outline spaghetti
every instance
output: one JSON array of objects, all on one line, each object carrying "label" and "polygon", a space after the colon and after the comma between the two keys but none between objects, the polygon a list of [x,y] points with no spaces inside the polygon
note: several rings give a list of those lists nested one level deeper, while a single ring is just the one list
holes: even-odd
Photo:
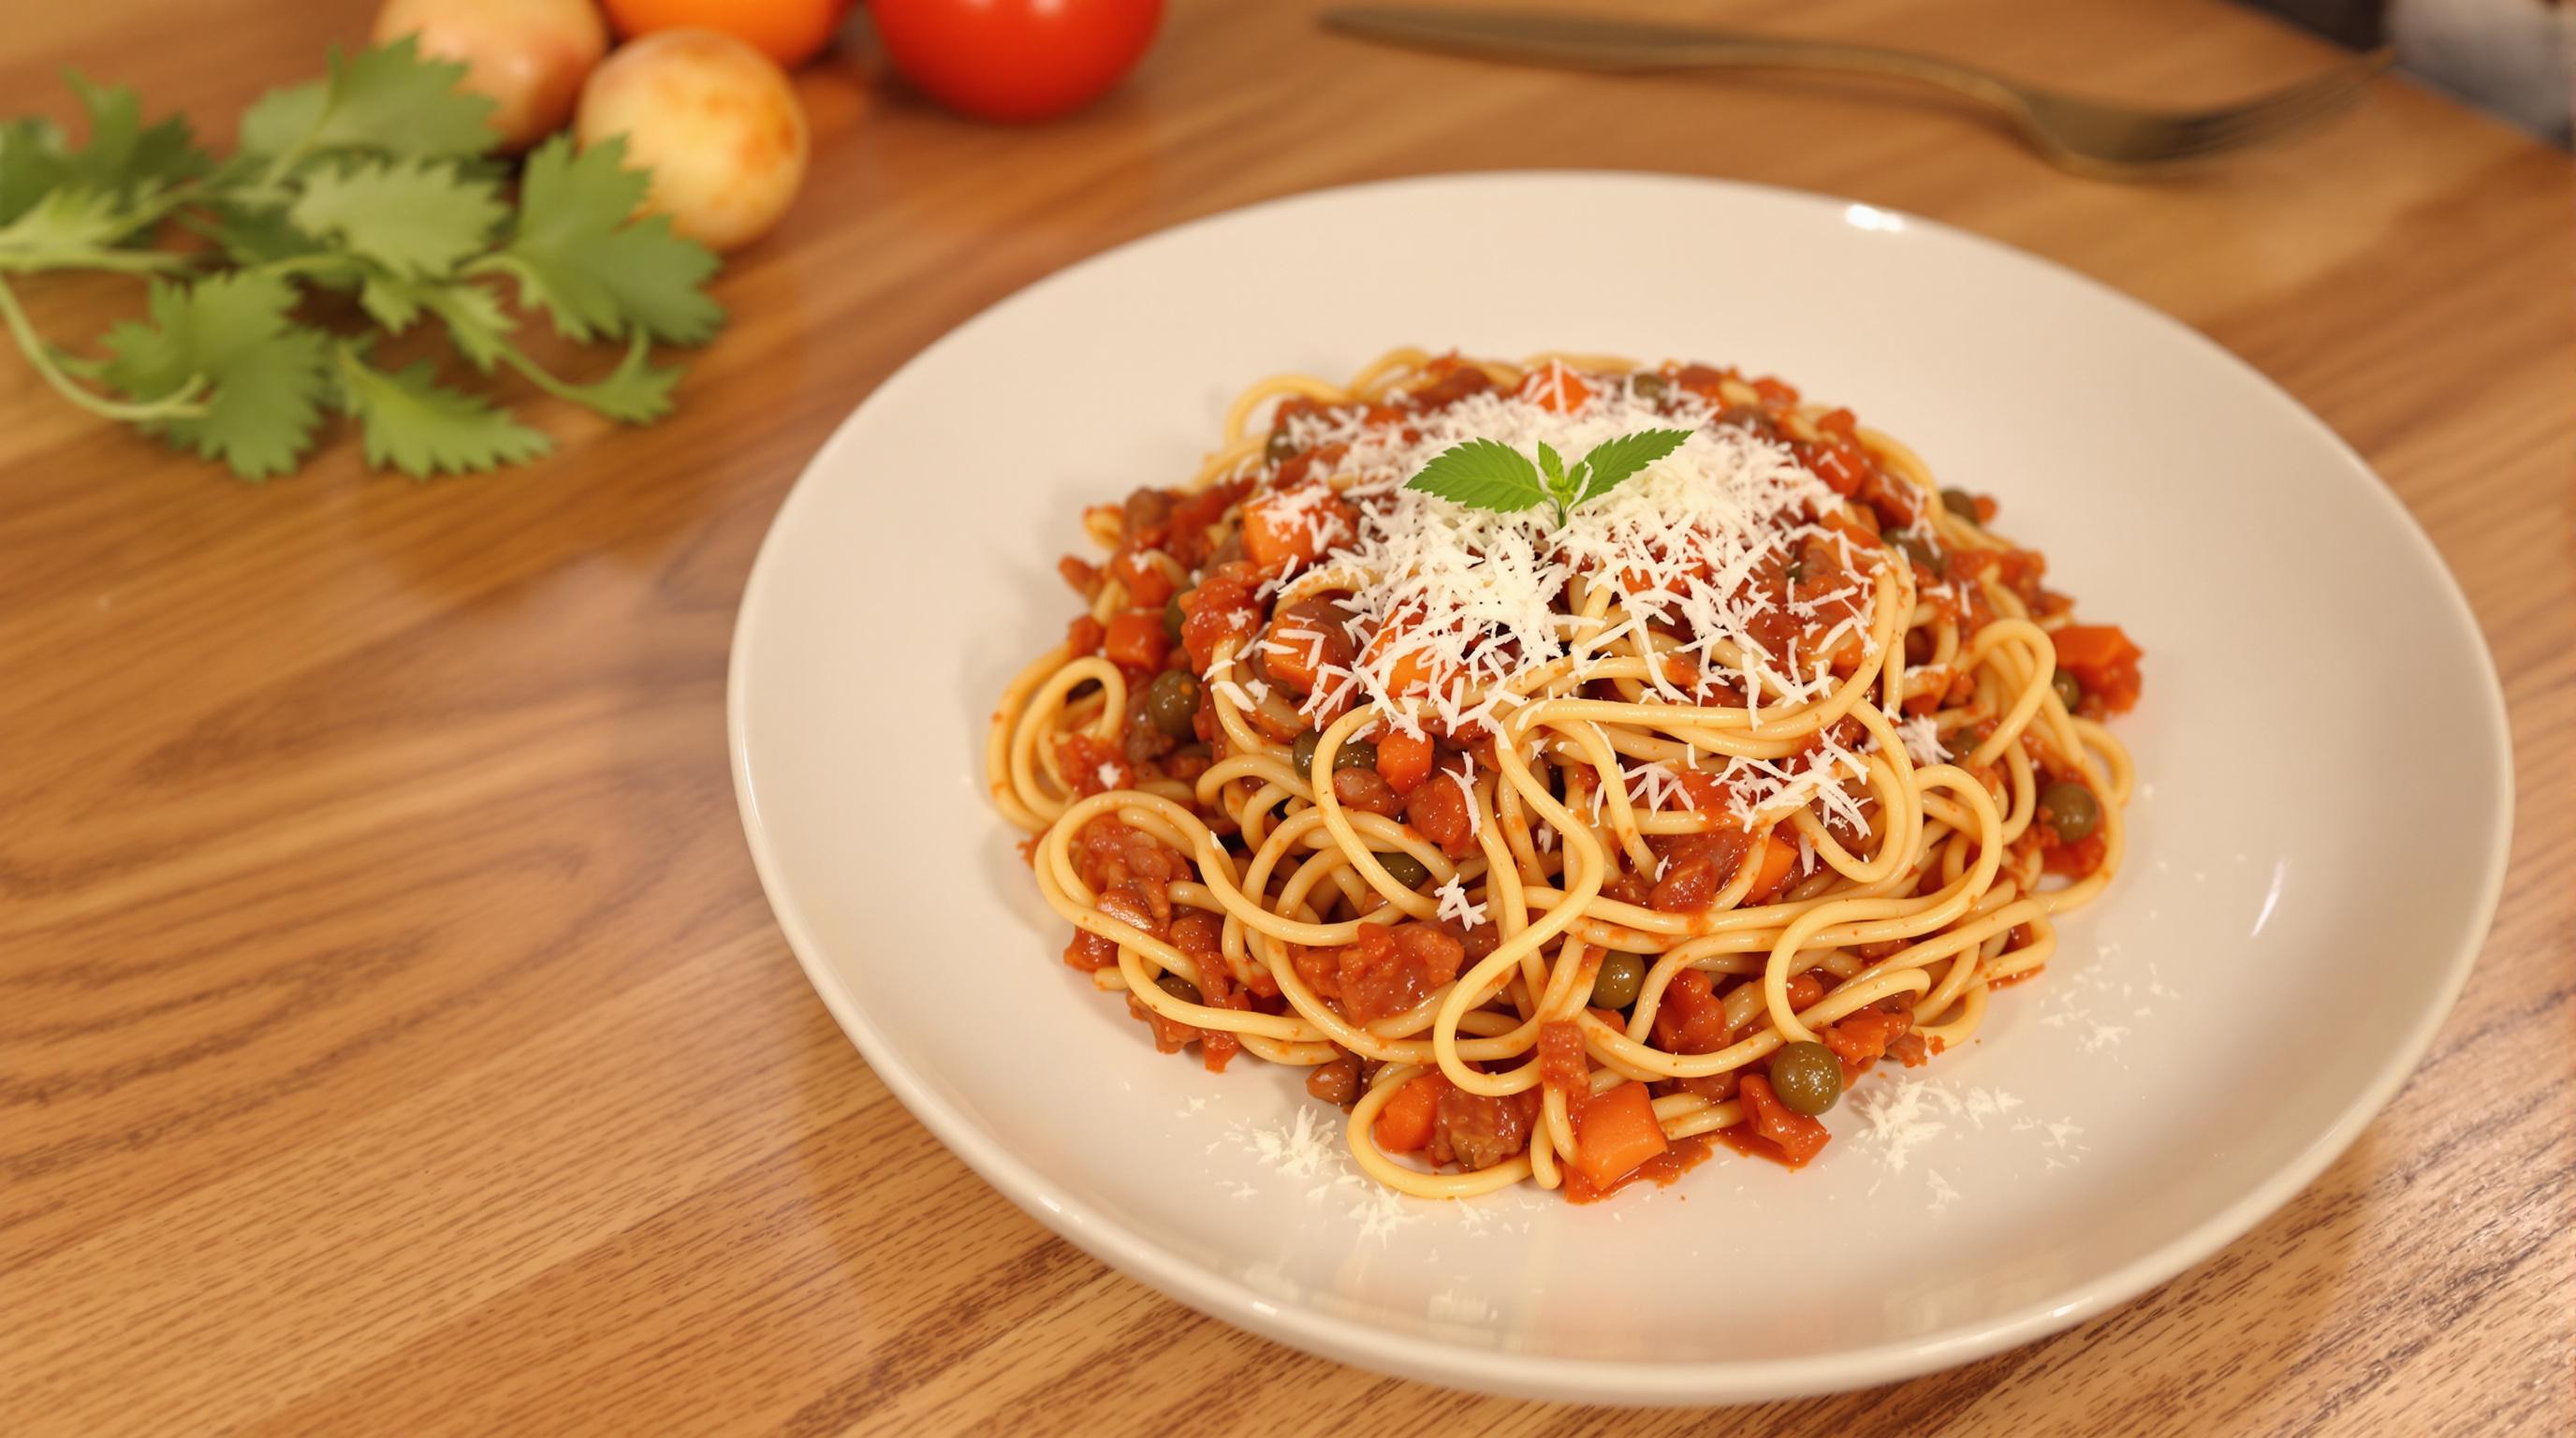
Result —
[{"label": "spaghetti", "polygon": [[[1062,565],[1089,608],[1004,691],[987,744],[988,789],[1027,844],[1042,895],[1076,930],[1065,960],[1123,998],[1167,1052],[1195,1045],[1212,1071],[1239,1052],[1308,1070],[1308,1091],[1346,1109],[1350,1149],[1365,1172],[1407,1194],[1464,1198],[1526,1181],[1588,1199],[1642,1177],[1667,1181],[1718,1143],[1800,1165],[1827,1141],[1822,1112],[1879,1060],[1916,1064],[1975,1033],[1995,989],[2038,972],[2055,950],[2055,916],[2093,900],[2119,869],[2132,765],[2102,720],[2136,702],[2139,650],[2116,627],[2079,624],[2037,555],[1994,534],[1992,500],[1938,487],[1910,450],[1774,380],[1711,367],[1558,355],[1512,364],[1397,350],[1343,385],[1292,374],[1257,383],[1233,403],[1220,445],[1188,483],[1087,511],[1084,526],[1111,557]],[[1666,457],[1567,512],[1474,510],[1406,485],[1430,459],[1472,439],[1553,457],[1650,427],[1689,432]]]}]

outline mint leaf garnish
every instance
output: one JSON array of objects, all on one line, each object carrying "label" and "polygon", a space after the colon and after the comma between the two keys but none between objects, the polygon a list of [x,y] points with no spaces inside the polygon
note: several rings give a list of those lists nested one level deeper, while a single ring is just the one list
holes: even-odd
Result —
[{"label": "mint leaf garnish", "polygon": [[1537,461],[1494,439],[1468,440],[1435,455],[1405,486],[1469,507],[1510,514],[1542,502],[1550,503],[1561,526],[1572,508],[1608,491],[1688,441],[1690,430],[1658,429],[1621,436],[1597,445],[1569,471],[1560,454],[1544,441],[1536,443]]}]

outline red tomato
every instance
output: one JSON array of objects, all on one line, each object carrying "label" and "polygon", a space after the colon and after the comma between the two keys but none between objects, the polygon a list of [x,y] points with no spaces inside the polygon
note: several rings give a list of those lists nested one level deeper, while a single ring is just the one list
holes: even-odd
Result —
[{"label": "red tomato", "polygon": [[1115,86],[1147,49],[1162,16],[1162,0],[869,0],[868,7],[890,60],[908,81],[950,108],[985,119],[1010,122],[1042,121],[1081,107]]}]

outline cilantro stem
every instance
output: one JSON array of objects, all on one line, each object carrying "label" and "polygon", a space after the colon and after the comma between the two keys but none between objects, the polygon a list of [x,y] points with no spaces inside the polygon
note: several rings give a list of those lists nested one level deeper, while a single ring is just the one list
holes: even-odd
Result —
[{"label": "cilantro stem", "polygon": [[244,272],[286,277],[318,274],[333,271],[356,271],[358,263],[346,254],[326,251],[285,256],[245,268]]},{"label": "cilantro stem", "polygon": [[172,393],[149,401],[121,401],[107,398],[80,386],[55,360],[53,348],[36,332],[5,277],[0,277],[0,317],[31,365],[48,384],[76,406],[104,418],[135,422],[192,418],[202,416],[208,407],[199,401],[210,383],[205,375],[195,375]]},{"label": "cilantro stem", "polygon": [[[548,394],[625,424],[643,423],[665,411],[668,405],[648,402],[648,408],[638,409],[630,402],[620,403],[616,374],[599,383],[586,385],[564,380],[539,365],[517,347],[502,340],[493,349],[500,361]],[[650,346],[650,336],[639,329],[630,341],[627,364],[638,364]]]},{"label": "cilantro stem", "polygon": [[50,270],[83,269],[140,274],[156,273],[191,267],[194,256],[160,251],[92,246],[22,247],[0,244],[0,271],[35,273]]}]

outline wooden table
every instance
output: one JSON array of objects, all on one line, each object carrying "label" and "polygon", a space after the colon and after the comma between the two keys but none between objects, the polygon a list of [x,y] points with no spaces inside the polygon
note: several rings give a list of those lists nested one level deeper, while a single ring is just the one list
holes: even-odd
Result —
[{"label": "wooden table", "polygon": [[[1491,68],[1323,39],[1296,4],[1178,3],[1151,61],[1115,100],[1058,127],[1007,131],[952,121],[872,81],[862,49],[800,78],[819,141],[813,184],[785,228],[722,278],[735,325],[694,369],[674,422],[639,432],[537,405],[565,451],[533,471],[426,486],[364,475],[345,436],[302,476],[254,489],[77,415],[0,359],[0,1427],[16,1433],[987,1430],[1593,1433],[1694,1431],[1707,1415],[1609,1415],[1469,1398],[1312,1359],[1194,1315],[1060,1243],[949,1158],[871,1076],[809,991],[765,909],[738,831],[724,754],[723,681],[732,613],[759,537],[809,451],[899,361],[1006,291],[1115,242],[1187,217],[1333,182],[1470,167],[1615,165],[1753,178],[1933,215],[2068,263],[2203,328],[2285,385],[2364,452],[2434,536],[2485,623],[2512,704],[2522,803],[2505,906],[2478,971],[2421,1072],[2345,1158],[2250,1237],[2147,1297],[2054,1339],[1893,1388],[1730,1415],[1730,1432],[1795,1434],[2568,1432],[2576,1238],[2576,615],[2568,502],[2576,415],[2576,188],[2567,159],[2397,79],[2333,131],[2185,182],[2125,188],[2063,177],[1957,107],[1859,85],[1743,79],[1612,80]],[[1696,7],[1736,21],[1955,52],[2120,96],[2197,102],[2289,81],[2330,60],[2322,45],[2211,0],[2063,7],[2046,0],[1749,0]],[[321,0],[95,0],[12,9],[0,96],[65,112],[58,65],[124,79],[223,128],[256,89],[315,70],[326,42],[361,38],[367,6]],[[131,291],[68,284],[38,298],[47,326],[93,332]]]}]

